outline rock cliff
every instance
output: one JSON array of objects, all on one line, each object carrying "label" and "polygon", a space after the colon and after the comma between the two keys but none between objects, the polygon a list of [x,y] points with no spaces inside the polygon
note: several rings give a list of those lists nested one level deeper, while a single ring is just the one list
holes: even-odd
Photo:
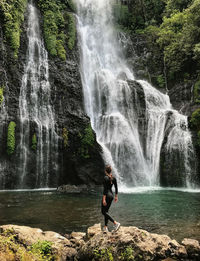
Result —
[{"label": "rock cliff", "polygon": [[[47,187],[55,187],[64,184],[82,184],[86,183],[97,184],[101,183],[104,165],[101,155],[101,149],[96,140],[95,133],[91,131],[90,120],[85,113],[84,109],[82,87],[80,76],[79,61],[79,47],[76,39],[74,47],[71,51],[66,45],[67,54],[65,61],[55,56],[49,55],[48,59],[49,67],[49,78],[51,93],[50,105],[54,113],[56,134],[58,135],[58,156],[55,151],[51,151],[51,159],[57,157],[57,163],[58,167],[56,172],[54,167],[50,168],[48,173],[49,179]],[[7,189],[22,188],[20,184],[22,172],[19,164],[21,152],[19,146],[21,132],[20,127],[19,97],[27,56],[28,41],[27,37],[28,19],[29,14],[26,8],[24,15],[24,21],[21,26],[20,44],[17,57],[13,57],[13,51],[6,37],[6,25],[5,14],[3,10],[3,3],[0,9],[0,86],[3,91],[1,107],[0,145],[0,164],[1,174],[0,189]],[[37,152],[29,146],[28,150],[27,171],[26,181],[24,181],[23,188],[31,188],[38,187],[36,184],[36,162]],[[8,126],[11,121],[15,122],[16,126],[14,136],[14,152],[11,156],[7,154]],[[29,139],[31,145],[31,140],[36,130],[36,123],[30,119],[30,128]],[[41,34],[43,35],[43,14],[38,10]],[[87,139],[91,139],[93,141],[88,143]],[[36,6],[38,1],[35,1]]]}]

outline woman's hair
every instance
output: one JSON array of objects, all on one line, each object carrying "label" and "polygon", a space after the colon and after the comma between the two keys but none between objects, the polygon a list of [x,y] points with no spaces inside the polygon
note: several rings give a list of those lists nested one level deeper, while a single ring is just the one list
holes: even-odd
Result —
[{"label": "woman's hair", "polygon": [[112,171],[112,169],[110,165],[106,165],[105,170],[109,175]]}]

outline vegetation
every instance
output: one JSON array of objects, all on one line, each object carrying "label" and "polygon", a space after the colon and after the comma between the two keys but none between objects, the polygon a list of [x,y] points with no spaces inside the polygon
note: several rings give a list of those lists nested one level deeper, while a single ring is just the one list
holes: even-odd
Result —
[{"label": "vegetation", "polygon": [[0,3],[0,15],[3,19],[4,28],[6,39],[8,42],[13,51],[13,54],[16,59],[18,56],[18,51],[20,46],[20,42],[21,26],[24,20],[24,14],[27,4],[27,0],[17,0],[19,1],[11,0],[9,1],[5,0],[1,0]]},{"label": "vegetation", "polygon": [[4,98],[3,94],[4,88],[5,87],[0,87],[0,107],[2,105]]},{"label": "vegetation", "polygon": [[9,229],[0,234],[0,260],[7,260],[12,261],[16,260],[27,261],[36,261],[34,260],[43,261],[50,261],[57,260],[56,256],[53,254],[52,247],[52,243],[48,241],[39,241],[26,248],[23,243],[19,242],[17,235],[11,230]]},{"label": "vegetation", "polygon": [[68,132],[66,128],[63,128],[63,132],[62,135],[65,149],[68,145]]},{"label": "vegetation", "polygon": [[129,261],[131,261],[135,259],[134,254],[134,250],[130,247],[126,247],[124,251],[122,252],[120,256],[120,260]]},{"label": "vegetation", "polygon": [[65,14],[65,18],[68,22],[67,23],[68,34],[67,39],[68,48],[71,50],[72,50],[75,44],[76,36],[76,26],[75,19],[73,15],[74,14],[68,13]]},{"label": "vegetation", "polygon": [[[141,33],[146,36],[154,56],[163,61],[166,72],[167,79],[171,81],[184,81],[185,73],[197,78],[200,70],[200,28],[199,30],[200,17],[199,13],[200,7],[200,0],[142,0],[144,1],[136,0],[128,1],[124,4],[118,5],[117,11],[115,10],[117,5],[116,4],[114,10],[115,17],[115,21],[131,33]],[[163,77],[164,74],[157,78],[159,87],[164,85]]]},{"label": "vegetation", "polygon": [[192,114],[190,122],[191,123],[191,127],[197,132],[197,144],[200,148],[200,108],[196,110],[192,113]]},{"label": "vegetation", "polygon": [[72,1],[62,0],[57,0],[59,1],[54,0],[50,1],[51,0],[39,0],[39,6],[44,16],[44,37],[47,49],[51,56],[58,56],[61,60],[66,60],[66,51],[65,46],[67,42],[67,44],[69,49],[72,50],[74,46],[75,42],[76,32],[75,20],[73,15],[65,10],[74,11],[75,7]]},{"label": "vegetation", "polygon": [[200,80],[196,82],[194,86],[194,102],[199,104],[200,102]]},{"label": "vegetation", "polygon": [[111,248],[103,249],[94,249],[94,253],[93,251],[94,256],[94,260],[109,261],[114,261],[114,259],[112,253],[112,248],[110,247]]},{"label": "vegetation", "polygon": [[192,113],[192,114],[190,122],[193,128],[199,131],[200,131],[200,108],[196,110]]},{"label": "vegetation", "polygon": [[7,154],[10,155],[14,153],[15,147],[15,129],[16,125],[15,122],[11,121],[8,126],[7,142]]},{"label": "vegetation", "polygon": [[37,241],[36,243],[32,244],[29,251],[39,258],[39,260],[51,261],[55,260],[55,256],[51,253],[53,253],[52,250],[52,242],[46,241]]},{"label": "vegetation", "polygon": [[95,138],[91,125],[87,125],[89,126],[85,128],[84,133],[85,134],[79,134],[81,141],[81,146],[79,150],[80,155],[84,158],[86,159],[90,157],[89,153],[89,149],[94,146]]},{"label": "vegetation", "polygon": [[32,144],[31,148],[34,150],[38,149],[37,148],[37,138],[35,132],[32,137]]}]

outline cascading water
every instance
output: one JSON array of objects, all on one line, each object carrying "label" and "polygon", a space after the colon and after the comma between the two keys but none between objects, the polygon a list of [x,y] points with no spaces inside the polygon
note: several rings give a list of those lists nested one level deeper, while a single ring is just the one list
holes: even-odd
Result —
[{"label": "cascading water", "polygon": [[[113,165],[116,173],[122,185],[131,186],[155,186],[160,185],[160,156],[163,145],[169,153],[178,147],[179,152],[184,159],[184,172],[187,174],[182,173],[185,180],[182,186],[189,186],[191,179],[191,168],[189,162],[191,157],[194,157],[191,136],[187,126],[187,118],[176,111],[172,109],[168,96],[161,93],[145,81],[136,81],[133,74],[126,64],[121,55],[117,39],[112,26],[112,0],[76,0],[78,9],[78,28],[81,45],[81,71],[84,94],[85,106],[86,111],[91,120],[92,126],[96,133],[98,141],[103,148],[105,161]],[[138,106],[141,99],[136,91],[132,86],[131,82],[139,86],[144,95],[146,113],[145,118],[146,132],[143,138],[140,132]],[[164,144],[164,139],[167,140]]]},{"label": "cascading water", "polygon": [[[57,172],[58,137],[55,131],[55,124],[53,111],[50,102],[50,96],[51,92],[49,80],[48,55],[41,37],[40,33],[39,20],[37,10],[32,3],[28,3],[28,26],[27,33],[28,41],[27,60],[25,66],[20,93],[19,103],[20,115],[20,143],[19,148],[20,154],[19,169],[21,178],[20,179],[20,187],[26,187],[26,177],[28,174],[28,165],[32,159],[31,160],[30,151],[31,149],[35,150],[36,155],[36,166],[34,166],[34,171],[36,172],[35,183],[35,187],[48,187],[49,181],[49,174],[53,169],[55,177]],[[34,144],[32,144],[32,137],[34,137]]]}]

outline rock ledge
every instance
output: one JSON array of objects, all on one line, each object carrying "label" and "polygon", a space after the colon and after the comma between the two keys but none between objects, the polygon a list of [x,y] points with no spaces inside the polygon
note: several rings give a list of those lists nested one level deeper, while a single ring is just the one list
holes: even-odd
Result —
[{"label": "rock ledge", "polygon": [[52,242],[52,247],[57,256],[58,260],[89,260],[111,260],[115,261],[122,260],[166,260],[200,260],[200,246],[198,240],[188,239],[184,239],[181,244],[167,236],[150,233],[132,226],[128,227],[120,227],[119,231],[115,232],[102,233],[100,224],[96,224],[93,226],[88,228],[87,233],[75,232],[62,236],[60,234],[50,231],[45,232],[40,229],[14,225],[8,225],[0,226],[0,232],[3,233],[8,230],[15,234],[20,245],[21,241],[26,248],[39,240],[42,241],[46,240]]}]

